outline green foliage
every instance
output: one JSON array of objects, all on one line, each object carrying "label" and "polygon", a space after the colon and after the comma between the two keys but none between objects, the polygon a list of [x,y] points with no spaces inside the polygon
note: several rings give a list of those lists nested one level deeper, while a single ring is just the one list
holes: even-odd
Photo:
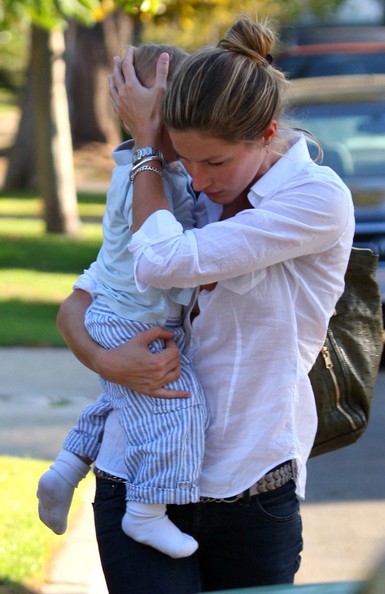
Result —
[{"label": "green foliage", "polygon": [[[119,8],[130,14],[140,16],[141,20],[147,24],[151,21],[162,28],[167,21],[173,30],[175,26],[181,32],[187,32],[193,25],[196,32],[203,30],[203,36],[218,36],[218,31],[228,26],[240,12],[250,12],[259,16],[274,15],[280,22],[295,18],[304,11],[304,0],[244,0],[241,7],[238,0],[175,0],[0,0],[0,30],[9,27],[12,23],[29,21],[38,26],[48,29],[65,24],[66,19],[74,19],[84,24],[92,25],[99,20],[103,20],[107,14]],[[332,13],[346,0],[310,0],[306,5],[307,11],[321,17]],[[183,46],[189,46],[191,42],[186,42]],[[167,34],[162,40],[168,39]]]},{"label": "green foliage", "polygon": [[[24,24],[20,22],[16,29],[0,31],[0,86],[9,89],[14,92],[19,91],[24,81],[24,65],[26,60],[29,38],[28,29]],[[1,96],[0,101],[4,99]]]},{"label": "green foliage", "polygon": [[91,25],[104,18],[109,13],[118,8],[122,8],[129,14],[147,13],[152,14],[158,10],[161,0],[0,0],[0,29],[6,29],[17,23],[28,22],[48,30],[65,25],[66,20],[73,19],[85,25]]},{"label": "green foliage", "polygon": [[[167,38],[167,43],[179,45],[189,51],[193,51],[203,45],[215,43],[221,38],[227,29],[240,14],[248,14],[258,19],[269,18],[271,26],[277,30],[281,24],[291,21],[304,13],[305,7],[305,0],[244,0],[240,5],[239,0],[191,0],[187,3],[183,0],[165,0],[162,11],[158,11],[150,21],[146,21],[143,33],[143,41],[163,43]],[[306,4],[306,12],[325,17],[330,14],[346,0],[310,0]]]}]

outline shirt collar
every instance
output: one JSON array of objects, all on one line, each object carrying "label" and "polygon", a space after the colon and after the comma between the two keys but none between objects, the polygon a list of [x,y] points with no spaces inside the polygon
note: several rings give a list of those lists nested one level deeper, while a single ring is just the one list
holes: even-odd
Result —
[{"label": "shirt collar", "polygon": [[309,153],[305,137],[302,134],[299,139],[295,141],[286,153],[251,187],[248,198],[252,206],[256,207],[262,198],[268,198],[275,194],[277,191],[281,190],[283,185],[298,174],[304,167],[308,163],[313,162]]}]

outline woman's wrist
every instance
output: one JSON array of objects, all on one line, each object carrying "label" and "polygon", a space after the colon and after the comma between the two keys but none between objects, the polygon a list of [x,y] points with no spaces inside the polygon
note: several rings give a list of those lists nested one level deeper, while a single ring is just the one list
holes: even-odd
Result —
[{"label": "woman's wrist", "polygon": [[143,126],[138,130],[136,134],[133,132],[134,144],[134,149],[136,150],[147,147],[155,147],[159,148],[161,140],[161,129],[160,125],[158,126],[151,126],[148,122],[147,127]]},{"label": "woman's wrist", "polygon": [[96,373],[103,378],[108,380],[110,371],[109,360],[109,350],[105,349],[99,345],[95,345],[93,353],[93,368]]}]

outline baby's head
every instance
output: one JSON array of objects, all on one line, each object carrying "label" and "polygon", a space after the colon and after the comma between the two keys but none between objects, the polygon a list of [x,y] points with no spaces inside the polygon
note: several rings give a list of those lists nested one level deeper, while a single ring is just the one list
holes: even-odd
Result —
[{"label": "baby's head", "polygon": [[[154,84],[157,64],[159,56],[163,53],[169,54],[169,68],[167,82],[169,83],[178,67],[188,56],[186,52],[178,47],[160,44],[144,44],[134,49],[134,65],[137,77],[141,84],[146,87],[150,87]],[[170,137],[165,127],[162,127],[161,136],[160,147],[165,158],[166,162],[176,161],[177,157],[172,145]]]},{"label": "baby's head", "polygon": [[143,86],[149,87],[154,83],[157,63],[159,56],[163,53],[167,53],[169,56],[169,69],[167,81],[169,82],[172,78],[179,64],[183,62],[188,55],[185,51],[177,47],[159,44],[144,44],[134,49],[134,64],[137,77]]}]

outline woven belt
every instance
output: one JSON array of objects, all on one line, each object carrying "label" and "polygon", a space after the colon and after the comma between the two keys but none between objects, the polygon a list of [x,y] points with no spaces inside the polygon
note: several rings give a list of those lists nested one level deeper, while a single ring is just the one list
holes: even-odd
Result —
[{"label": "woven belt", "polygon": [[243,498],[247,498],[252,496],[274,490],[285,485],[291,480],[296,480],[297,476],[297,470],[296,463],[294,460],[285,463],[273,469],[266,474],[247,490],[235,496],[226,498],[221,498],[201,497],[199,502],[208,503],[233,503]]},{"label": "woven belt", "polygon": [[[226,498],[221,498],[201,497],[199,502],[208,503],[233,503],[243,498],[247,498],[259,494],[274,490],[285,485],[291,480],[296,480],[297,476],[297,469],[295,461],[289,461],[273,469],[266,474],[247,490],[235,496]],[[127,481],[123,478],[112,475],[96,467],[94,469],[94,473],[97,477],[120,483],[124,483]]]},{"label": "woven belt", "polygon": [[115,476],[108,473],[96,467],[94,467],[94,474],[99,478],[106,479],[115,482],[121,483],[125,483],[126,481],[124,478]]}]

